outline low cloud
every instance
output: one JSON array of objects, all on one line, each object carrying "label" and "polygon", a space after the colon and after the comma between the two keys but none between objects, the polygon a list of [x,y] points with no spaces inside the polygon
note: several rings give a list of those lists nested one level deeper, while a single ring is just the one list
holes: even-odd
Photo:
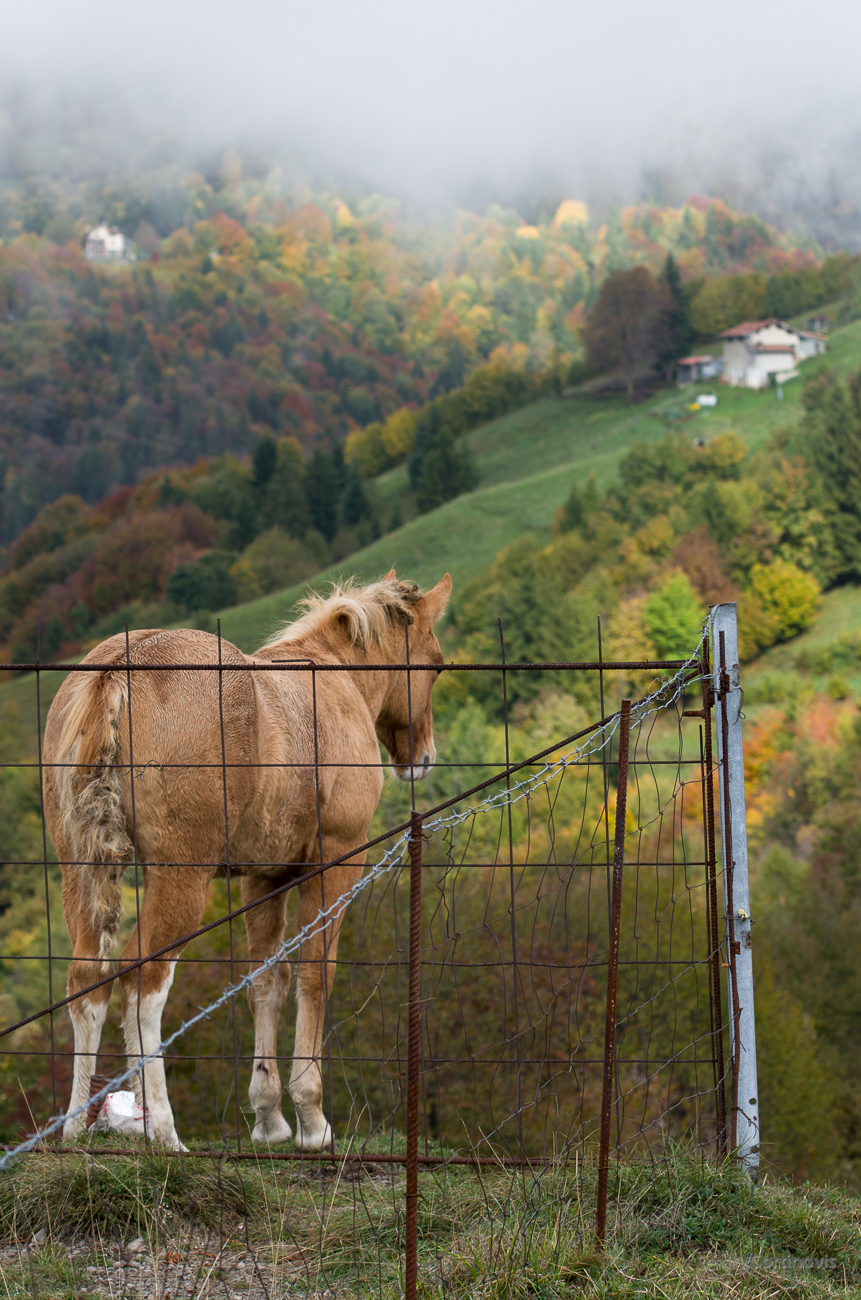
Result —
[{"label": "low cloud", "polygon": [[526,6],[521,0],[439,0],[424,6],[373,0],[364,5],[335,0],[313,5],[257,0],[238,6],[219,0],[151,0],[145,8],[42,0],[6,0],[0,69],[6,110],[7,168],[28,123],[91,142],[93,158],[143,156],[157,148],[169,157],[201,157],[230,143],[278,159],[314,179],[343,178],[426,202],[551,202],[564,194],[582,195],[598,206],[644,197],[677,202],[694,190],[707,190],[810,225],[826,240],[854,242],[861,225],[861,98],[856,89],[861,8],[829,0],[812,9],[804,2],[702,10],[660,0],[648,6],[626,0],[609,7],[549,0]]}]

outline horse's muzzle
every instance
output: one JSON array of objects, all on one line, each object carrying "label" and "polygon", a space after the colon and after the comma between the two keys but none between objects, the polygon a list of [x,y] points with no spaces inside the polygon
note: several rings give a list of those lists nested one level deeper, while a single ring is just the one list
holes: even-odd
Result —
[{"label": "horse's muzzle", "polygon": [[436,756],[435,749],[431,752],[425,752],[420,763],[412,765],[397,765],[393,764],[391,769],[394,775],[401,781],[420,780],[426,777],[431,770]]}]

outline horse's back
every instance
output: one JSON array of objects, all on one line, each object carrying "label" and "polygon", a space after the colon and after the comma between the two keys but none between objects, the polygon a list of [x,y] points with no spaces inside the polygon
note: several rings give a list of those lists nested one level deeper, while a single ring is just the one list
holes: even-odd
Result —
[{"label": "horse's back", "polygon": [[[100,727],[111,736],[112,762],[117,766],[129,835],[135,837],[143,861],[221,861],[226,851],[225,816],[231,832],[253,798],[257,769],[258,744],[255,690],[243,654],[232,644],[201,631],[185,629],[129,633],[127,666],[125,633],[111,638],[91,650],[82,663],[106,665],[105,673],[70,673],[53,702],[46,727],[45,758],[48,764],[76,762],[73,731],[84,735]],[[61,768],[48,794],[63,780]]]}]

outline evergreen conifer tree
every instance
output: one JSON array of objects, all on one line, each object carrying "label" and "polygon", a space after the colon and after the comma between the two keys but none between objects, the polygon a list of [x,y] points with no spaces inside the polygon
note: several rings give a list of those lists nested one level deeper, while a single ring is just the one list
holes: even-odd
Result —
[{"label": "evergreen conifer tree", "polygon": [[334,441],[330,452],[335,490],[340,498],[349,484],[350,470],[345,458],[343,441]]},{"label": "evergreen conifer tree", "polygon": [[370,508],[361,475],[359,471],[347,469],[347,485],[342,497],[341,510],[343,522],[349,526],[353,526],[368,515]]},{"label": "evergreen conifer tree", "polygon": [[301,450],[293,439],[284,439],[278,444],[275,466],[265,486],[259,506],[259,520],[261,529],[279,526],[295,538],[301,538],[313,524],[304,485],[305,470]]},{"label": "evergreen conifer tree", "polygon": [[323,536],[330,543],[337,532],[340,494],[339,467],[333,461],[331,454],[319,446],[314,451],[305,468],[305,494],[312,524]]},{"label": "evergreen conifer tree", "polygon": [[477,485],[478,476],[467,447],[464,443],[457,443],[450,429],[443,427],[437,436],[433,445],[423,457],[415,488],[419,510],[424,513],[463,493],[471,490]]},{"label": "evergreen conifer tree", "polygon": [[827,514],[840,564],[837,579],[858,581],[861,577],[861,372],[852,377],[847,386],[828,369],[823,369],[809,380],[801,394],[805,413],[801,428],[806,457],[821,477],[828,502]]},{"label": "evergreen conifer tree", "polygon": [[590,513],[594,512],[601,504],[594,473],[587,480],[585,487],[582,491],[576,482],[572,486],[568,496],[557,514],[556,525],[559,532],[566,533],[581,528]]},{"label": "evergreen conifer tree", "polygon": [[668,304],[666,324],[666,339],[659,359],[665,365],[685,355],[688,351],[695,336],[691,323],[690,303],[682,281],[680,268],[672,253],[668,253],[660,278],[668,292]]},{"label": "evergreen conifer tree", "polygon": [[276,466],[277,458],[277,444],[275,438],[270,435],[263,435],[258,441],[253,454],[253,481],[255,489],[259,491],[264,488],[271,478]]}]

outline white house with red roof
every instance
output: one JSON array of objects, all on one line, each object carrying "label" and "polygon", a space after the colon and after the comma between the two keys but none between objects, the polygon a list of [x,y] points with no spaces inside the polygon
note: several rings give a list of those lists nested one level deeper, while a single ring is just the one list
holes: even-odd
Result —
[{"label": "white house with red roof", "polygon": [[772,374],[787,379],[793,377],[801,360],[825,351],[827,342],[822,335],[798,329],[775,318],[765,320],[743,322],[717,335],[724,343],[724,358],[723,381],[732,385],[757,389],[770,384]]}]

